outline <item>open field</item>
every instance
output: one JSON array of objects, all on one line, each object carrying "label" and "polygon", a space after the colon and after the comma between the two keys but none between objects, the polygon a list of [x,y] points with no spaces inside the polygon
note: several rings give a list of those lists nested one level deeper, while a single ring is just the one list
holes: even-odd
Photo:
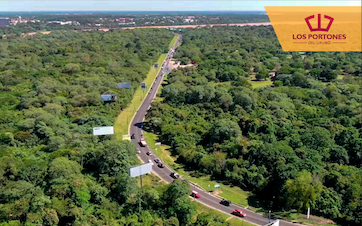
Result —
[{"label": "open field", "polygon": [[337,80],[341,80],[346,76],[344,75],[338,75],[337,78]]},{"label": "open field", "polygon": [[306,216],[302,214],[296,213],[291,213],[290,216],[289,220],[293,221],[294,222],[298,222],[306,225],[321,226],[335,226],[337,225],[333,223],[333,221],[321,217],[313,216],[311,214],[310,219],[306,219]]},{"label": "open field", "polygon": [[252,86],[255,90],[256,89],[267,87],[273,85],[273,82],[268,79],[269,80],[263,81],[257,81],[249,80],[249,82]]},{"label": "open field", "polygon": [[229,222],[231,226],[255,226],[255,225],[249,222],[242,220],[235,218],[237,217],[234,217],[230,218],[226,221]]},{"label": "open field", "polygon": [[[222,213],[218,211],[196,202],[198,215],[199,214],[202,213],[210,213],[214,215],[220,216],[221,218],[225,219],[225,221],[229,222],[231,226],[255,226],[255,225],[243,220],[243,219],[236,217],[228,215],[229,214]],[[195,219],[196,221],[196,217],[195,215]]]},{"label": "open field", "polygon": [[[123,135],[128,134],[129,132],[129,124],[131,121],[133,116],[141,104],[143,100],[144,95],[146,95],[148,91],[142,91],[140,86],[139,86],[136,91],[132,100],[129,106],[120,113],[117,118],[116,118],[114,127],[116,136],[118,140],[121,140]],[[148,74],[145,80],[144,81],[146,84],[148,89],[150,88],[161,67],[157,69],[155,69],[153,65],[152,65]],[[162,63],[165,59],[167,55],[168,54],[162,54],[157,61],[159,65],[162,65]]]},{"label": "open field", "polygon": [[[164,184],[166,183],[162,180],[156,175],[151,173],[152,174],[144,175],[142,177],[142,186],[152,186],[152,187]],[[140,186],[140,181],[139,177],[137,177],[138,181],[138,186]]]},{"label": "open field", "polygon": [[[262,80],[258,81],[256,80],[254,75],[251,76],[251,77],[246,80],[252,85],[252,88],[257,89],[266,87],[274,85],[273,84],[273,83],[269,78],[266,80]],[[211,83],[214,85],[219,85],[224,84],[231,85],[231,81],[226,81],[228,82],[217,82]]]},{"label": "open field", "polygon": [[251,76],[252,77],[248,78],[248,82],[251,84],[254,89],[264,88],[265,87],[273,85],[273,83],[268,77],[266,80],[262,80],[258,81],[255,79],[255,75],[251,75]]}]

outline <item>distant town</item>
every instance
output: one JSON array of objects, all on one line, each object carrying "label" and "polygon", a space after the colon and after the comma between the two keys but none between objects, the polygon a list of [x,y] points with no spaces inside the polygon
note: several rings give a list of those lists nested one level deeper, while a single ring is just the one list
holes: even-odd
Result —
[{"label": "distant town", "polygon": [[[136,19],[129,17],[109,18],[105,17],[101,17],[97,19],[92,23],[87,23],[83,25],[100,27],[109,24],[123,26],[127,25],[130,26],[135,26],[137,19],[140,21],[139,25],[159,25],[168,24],[166,25],[173,24],[192,24],[196,23],[201,20],[205,20],[206,16],[164,16],[160,17],[144,16],[146,17]],[[15,18],[5,17],[0,18],[0,27],[14,26],[22,24],[35,23],[43,23],[65,25],[72,25],[79,26],[82,24],[79,22],[74,20],[70,21],[58,20],[52,20],[50,21],[46,20],[42,20],[31,18],[22,18],[22,15]],[[219,21],[219,17],[210,17],[209,20],[216,23]]]},{"label": "distant town", "polygon": [[155,14],[140,13],[138,14],[98,14],[86,13],[82,14],[78,13],[47,14],[35,13],[32,15],[28,13],[10,14],[0,14],[0,27],[7,27],[29,25],[38,25],[73,26],[75,29],[77,26],[84,27],[107,27],[109,28],[135,26],[151,26],[174,25],[189,25],[206,24],[229,23],[234,23],[265,22],[269,21],[266,14],[259,12],[255,12],[248,14],[243,13],[237,14],[202,14],[198,13],[194,15],[192,14],[181,13]]}]

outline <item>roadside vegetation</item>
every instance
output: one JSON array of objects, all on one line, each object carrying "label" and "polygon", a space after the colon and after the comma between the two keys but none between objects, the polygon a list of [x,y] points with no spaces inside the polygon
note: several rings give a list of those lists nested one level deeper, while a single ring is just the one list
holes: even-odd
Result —
[{"label": "roadside vegetation", "polygon": [[[153,151],[160,159],[163,162],[169,166],[183,178],[199,186],[205,190],[213,193],[225,199],[232,200],[234,204],[236,204],[245,207],[249,207],[248,202],[249,192],[243,191],[240,187],[227,185],[224,184],[220,181],[212,180],[209,175],[199,173],[195,170],[189,169],[185,169],[185,165],[175,162],[178,158],[170,154],[169,147],[170,146],[164,145],[159,146],[154,144],[159,140],[156,134],[144,131],[144,134],[149,146]],[[221,184],[220,190],[213,187],[217,184]]]},{"label": "roadside vegetation", "polygon": [[[92,136],[92,128],[98,126],[112,126],[117,115],[131,103],[135,89],[117,89],[117,83],[130,82],[133,87],[138,87],[161,54],[168,51],[168,46],[174,35],[166,30],[133,30],[135,31],[78,33],[70,32],[54,32],[46,36],[39,35],[23,38],[0,40],[0,121],[0,226],[69,225],[133,225],[137,226],[172,225],[192,225],[197,210],[195,205],[189,197],[191,192],[188,184],[178,181],[166,186],[156,178],[147,178],[144,183],[157,183],[154,187],[138,187],[138,179],[128,177],[129,167],[138,164],[135,145],[128,141],[118,141],[115,136]],[[106,104],[101,102],[100,94],[117,94],[116,102]]]},{"label": "roadside vegetation", "polygon": [[[0,41],[0,112],[1,116],[0,133],[0,226],[71,225],[154,226],[159,225],[204,225],[204,219],[217,222],[221,226],[229,226],[226,220],[214,212],[198,213],[199,206],[189,198],[191,191],[188,184],[179,180],[171,184],[166,184],[154,175],[143,176],[143,188],[139,186],[139,178],[129,178],[128,173],[129,167],[139,164],[136,154],[136,149],[132,142],[116,140],[116,136],[92,136],[93,127],[114,125],[114,120],[119,112],[132,106],[132,99],[141,100],[140,95],[135,94],[140,82],[145,81],[150,86],[156,73],[153,65],[158,59],[160,66],[174,34],[165,30],[135,30],[129,31],[100,33],[96,32],[80,33],[57,31],[46,36],[40,35],[23,38],[8,39]],[[100,94],[117,94],[117,100],[112,103],[101,103]],[[135,89],[117,89],[117,83],[130,82]],[[127,122],[125,126],[127,134],[128,127]]]},{"label": "roadside vegetation", "polygon": [[[131,102],[127,108],[123,109],[119,115],[117,117],[115,123],[115,132],[118,140],[122,140],[122,136],[125,135],[129,134],[129,125],[134,115],[140,106],[144,98],[147,94],[149,90],[161,67],[157,69],[152,65],[147,75],[147,76],[143,82],[145,82],[147,90],[143,91],[140,84],[136,85],[136,90],[131,101]],[[161,55],[157,61],[157,62],[160,66],[166,58],[167,54],[161,54]],[[174,42],[173,39],[172,42]]]},{"label": "roadside vegetation", "polygon": [[[161,142],[169,147],[170,156],[174,159],[164,160],[187,177],[187,172],[199,172],[192,175],[201,179],[200,184],[209,179],[238,187],[251,193],[247,199],[250,206],[287,214],[292,212],[305,213],[310,206],[313,214],[331,219],[341,225],[361,225],[361,198],[362,190],[361,151],[362,145],[360,115],[360,104],[362,100],[361,85],[361,53],[287,53],[283,52],[271,27],[250,27],[236,28],[214,27],[187,31],[183,37],[183,43],[179,48],[176,56],[184,65],[194,61],[198,63],[198,68],[186,68],[171,72],[167,77],[167,82],[162,89],[162,101],[155,102],[148,114],[144,129],[158,135]],[[269,79],[270,72],[275,72],[276,76],[266,87],[257,87],[249,81],[256,79],[255,83]]]},{"label": "roadside vegetation", "polygon": [[[212,225],[221,226],[256,226],[238,217],[229,215],[216,210],[202,204],[190,198],[196,207],[196,211],[193,216],[191,220],[192,223],[189,225],[202,226]],[[164,189],[159,186],[165,186],[166,183],[164,182],[154,174],[151,174],[143,176],[143,184],[146,188],[150,188],[150,187],[158,189]]]}]

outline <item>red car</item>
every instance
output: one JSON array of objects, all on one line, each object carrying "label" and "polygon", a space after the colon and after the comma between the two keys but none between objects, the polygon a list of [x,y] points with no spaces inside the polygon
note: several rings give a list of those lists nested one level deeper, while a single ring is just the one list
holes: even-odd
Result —
[{"label": "red car", "polygon": [[244,217],[246,216],[246,213],[242,212],[242,210],[235,209],[232,213],[232,214],[237,216]]},{"label": "red car", "polygon": [[193,191],[192,192],[191,196],[195,198],[200,198],[200,194],[197,193],[199,192]]}]

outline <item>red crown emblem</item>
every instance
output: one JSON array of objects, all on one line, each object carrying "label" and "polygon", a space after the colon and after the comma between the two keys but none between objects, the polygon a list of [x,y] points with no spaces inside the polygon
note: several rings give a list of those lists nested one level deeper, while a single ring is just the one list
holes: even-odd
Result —
[{"label": "red crown emblem", "polygon": [[318,14],[318,28],[313,28],[311,25],[309,20],[310,20],[314,18],[314,15],[310,16],[306,18],[305,19],[306,22],[311,32],[316,31],[327,31],[325,32],[329,31],[330,28],[334,20],[335,19],[329,16],[325,15],[324,14],[324,18],[325,18],[329,20],[329,24],[328,24],[327,28],[321,28],[321,14]]}]

